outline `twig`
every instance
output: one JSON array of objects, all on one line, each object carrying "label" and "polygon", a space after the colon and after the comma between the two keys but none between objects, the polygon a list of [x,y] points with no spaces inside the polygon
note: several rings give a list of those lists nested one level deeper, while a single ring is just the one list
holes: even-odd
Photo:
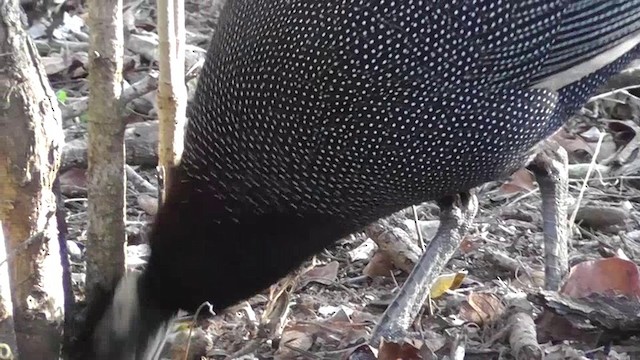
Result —
[{"label": "twig", "polygon": [[570,229],[569,233],[573,233],[575,221],[580,205],[587,187],[588,187],[588,182],[590,178],[592,172],[596,164],[598,154],[599,154],[604,137],[604,133],[600,133],[598,141],[588,169],[584,179],[584,181],[577,199],[571,216],[569,222]]},{"label": "twig", "polygon": [[190,348],[193,329],[195,328],[198,317],[201,311],[205,306],[208,307],[209,311],[212,315],[215,315],[212,304],[207,301],[201,304],[198,308],[193,317],[193,319],[190,325],[189,330],[186,347],[184,354],[184,360],[188,360],[188,356]]},{"label": "twig", "polygon": [[450,358],[453,360],[462,360],[465,358],[466,348],[466,335],[458,332],[455,336],[453,343],[450,350]]},{"label": "twig", "polygon": [[421,247],[423,252],[424,252],[425,248],[425,245],[420,226],[418,217],[417,208],[415,205],[412,205],[412,209],[413,213],[415,226],[418,237],[419,243]]},{"label": "twig", "polygon": [[[141,80],[133,84],[127,88],[123,89],[120,101],[122,105],[127,104],[133,100],[142,96],[156,89],[158,82],[158,76],[157,72],[152,72]],[[89,105],[88,102],[89,97],[80,97],[74,102],[61,108],[62,116],[64,120],[76,117],[81,115],[87,111]]]},{"label": "twig", "polygon": [[535,189],[530,190],[523,194],[517,197],[511,201],[504,205],[504,207],[509,207],[514,205],[520,201],[534,194],[540,189],[536,188],[533,188]]},{"label": "twig", "polygon": [[157,89],[158,85],[158,79],[159,75],[157,71],[151,71],[148,75],[141,80],[131,85],[127,88],[123,90],[120,100],[121,104],[127,104],[135,99],[143,96],[144,95]]},{"label": "twig", "polygon": [[146,192],[156,194],[158,189],[150,183],[136,172],[131,166],[125,165],[127,179],[129,180],[136,189],[140,189]]},{"label": "twig", "polygon": [[235,359],[243,357],[245,355],[251,354],[255,353],[258,348],[262,342],[262,340],[258,339],[253,339],[248,342],[242,347],[235,352],[227,356],[226,359]]},{"label": "twig", "polygon": [[639,88],[640,86],[640,85],[635,84],[610,91],[591,97],[586,103],[590,103],[594,101],[602,99],[620,92],[625,92],[629,90],[633,90]]}]

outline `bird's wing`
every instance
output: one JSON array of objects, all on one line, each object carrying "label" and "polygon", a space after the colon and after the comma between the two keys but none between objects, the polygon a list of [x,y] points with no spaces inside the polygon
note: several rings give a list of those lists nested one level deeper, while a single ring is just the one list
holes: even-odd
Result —
[{"label": "bird's wing", "polygon": [[472,11],[473,18],[481,18],[484,29],[465,41],[467,46],[474,49],[477,56],[472,69],[466,75],[467,79],[477,82],[480,78],[483,83],[495,88],[523,86],[557,88],[577,80],[610,63],[640,43],[640,0],[533,0],[504,2],[497,8],[482,3]]},{"label": "bird's wing", "polygon": [[640,43],[640,0],[582,0],[571,2],[563,13],[561,24],[555,35],[553,44],[541,68],[531,80],[535,87],[558,88],[568,85],[612,62],[636,46]]}]

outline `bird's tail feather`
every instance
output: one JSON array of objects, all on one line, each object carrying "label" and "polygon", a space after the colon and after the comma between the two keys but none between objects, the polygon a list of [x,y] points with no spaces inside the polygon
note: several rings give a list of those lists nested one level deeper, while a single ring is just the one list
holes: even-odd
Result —
[{"label": "bird's tail feather", "polygon": [[175,315],[175,311],[165,309],[154,302],[145,285],[145,273],[131,273],[123,278],[117,286],[111,305],[107,309],[104,316],[98,325],[93,338],[97,360],[115,359],[132,360],[158,360],[163,349],[169,329]]}]

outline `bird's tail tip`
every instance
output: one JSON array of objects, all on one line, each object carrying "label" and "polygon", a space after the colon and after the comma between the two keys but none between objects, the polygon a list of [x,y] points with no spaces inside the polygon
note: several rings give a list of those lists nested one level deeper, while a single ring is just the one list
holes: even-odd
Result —
[{"label": "bird's tail tip", "polygon": [[136,272],[129,274],[122,278],[111,296],[105,292],[94,297],[88,306],[85,326],[86,330],[80,345],[74,352],[82,353],[84,358],[89,358],[99,360],[115,359],[130,360],[153,360],[158,359],[163,349],[169,328],[174,312],[163,308],[153,301],[144,284],[144,274]]}]

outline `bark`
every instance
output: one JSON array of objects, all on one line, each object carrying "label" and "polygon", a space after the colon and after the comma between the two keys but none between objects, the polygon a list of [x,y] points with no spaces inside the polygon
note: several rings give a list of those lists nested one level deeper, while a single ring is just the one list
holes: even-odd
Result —
[{"label": "bark", "polygon": [[100,288],[104,290],[112,289],[123,274],[125,269],[124,247],[126,240],[124,223],[125,219],[125,173],[124,134],[125,126],[121,117],[122,109],[120,100],[122,93],[123,43],[122,0],[94,0],[89,2],[89,25],[91,29],[90,74],[89,73],[90,93],[88,119],[88,215],[89,219],[86,250],[87,264],[86,285],[89,298]]},{"label": "bark", "polygon": [[178,163],[183,150],[184,127],[186,119],[186,111],[187,97],[184,73],[185,59],[184,51],[185,41],[184,4],[182,0],[158,0],[158,34],[160,39],[159,46],[159,62],[160,76],[157,94],[158,113],[160,126],[159,131],[159,163],[164,173],[164,188],[168,187],[171,181],[168,172],[164,171]]},{"label": "bark", "polygon": [[3,224],[7,257],[0,260],[8,263],[14,324],[18,349],[13,351],[23,359],[54,359],[58,357],[64,311],[63,275],[57,235],[56,214],[56,201],[52,187],[59,165],[63,137],[60,112],[55,95],[49,85],[35,47],[22,27],[19,0],[0,0],[0,220]]},{"label": "bark", "polygon": [[[14,325],[13,316],[13,305],[11,299],[10,279],[8,263],[7,261],[3,261],[0,265],[0,344],[6,345],[11,353],[17,349],[17,342]],[[0,259],[6,259],[9,253],[6,251],[5,240],[3,233],[2,223],[0,220]]]}]

